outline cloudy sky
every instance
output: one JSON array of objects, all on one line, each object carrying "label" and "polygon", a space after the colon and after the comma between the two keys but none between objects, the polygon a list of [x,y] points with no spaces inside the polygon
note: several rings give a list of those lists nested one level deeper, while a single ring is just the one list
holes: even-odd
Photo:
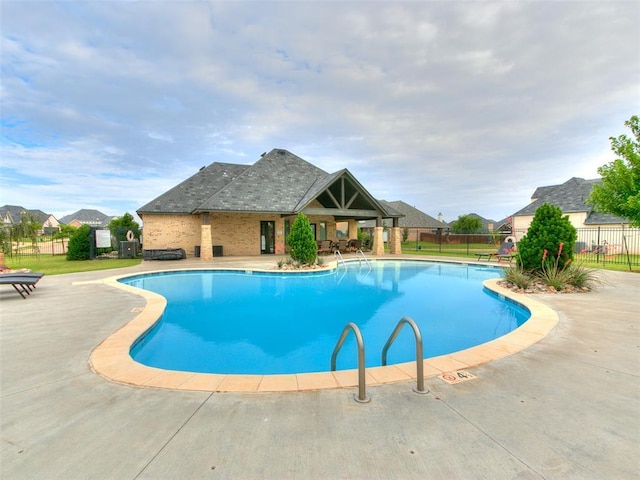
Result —
[{"label": "cloudy sky", "polygon": [[623,122],[640,111],[640,3],[636,1],[419,2],[363,1],[192,2],[188,1],[1,1],[1,163],[0,205],[11,204],[55,214],[58,218],[82,208],[94,208],[112,216],[132,212],[213,161],[252,164],[271,148],[285,148],[330,173],[347,167],[377,199],[402,200],[435,217],[441,211],[448,222],[471,211],[497,221],[525,206],[537,186],[562,183],[573,176],[596,178],[597,167],[614,159],[608,137],[629,133]]}]

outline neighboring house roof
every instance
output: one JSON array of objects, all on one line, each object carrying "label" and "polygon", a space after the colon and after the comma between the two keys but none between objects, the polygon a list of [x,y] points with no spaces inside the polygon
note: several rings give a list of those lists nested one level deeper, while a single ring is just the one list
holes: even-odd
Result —
[{"label": "neighboring house roof", "polygon": [[347,169],[330,174],[286,150],[274,149],[252,165],[242,165],[214,162],[191,177],[137,210],[138,215],[157,213],[175,213],[192,214],[204,212],[233,212],[295,214],[307,209],[316,211],[309,205],[315,200],[326,209],[332,209],[335,215],[345,217],[361,215],[371,216],[372,209],[393,217],[400,216],[397,212],[387,212],[382,205],[365,190]]},{"label": "neighboring house roof", "polygon": [[512,228],[512,221],[511,216],[507,218],[502,219],[499,221],[494,223],[494,230],[497,230],[506,232],[510,232]]},{"label": "neighboring house roof", "polygon": [[485,231],[489,231],[489,224],[492,224],[494,230],[498,227],[498,223],[494,220],[492,219],[488,219],[478,214],[474,213],[470,213],[469,216],[474,217],[480,219],[482,226]]},{"label": "neighboring house roof", "polygon": [[[388,202],[384,200],[380,200],[380,202],[386,209],[395,211],[405,216],[398,221],[399,227],[416,228],[427,228],[431,229],[438,228],[448,228],[447,224],[436,219],[414,207],[402,201],[394,201]],[[366,221],[359,224],[365,228],[375,226],[375,221]]]},{"label": "neighboring house roof", "polygon": [[601,183],[601,179],[591,179],[587,180],[577,177],[573,177],[563,184],[540,187],[537,188],[532,197],[532,202],[528,205],[515,213],[514,216],[521,216],[534,215],[537,208],[546,203],[556,206],[565,214],[584,212],[588,214],[584,224],[628,223],[628,221],[619,217],[613,215],[601,213],[594,210],[593,206],[586,203],[595,184]]},{"label": "neighboring house roof", "polygon": [[103,226],[109,223],[109,221],[113,218],[97,210],[89,209],[82,209],[74,213],[63,217],[59,221],[63,224],[69,224],[74,221],[75,221],[84,225],[97,226]]},{"label": "neighboring house roof", "polygon": [[32,215],[37,222],[45,222],[51,215],[37,209],[27,209],[21,206],[11,205],[5,205],[0,208],[0,218],[2,218],[5,223],[15,224],[20,223],[22,214],[25,213]]}]

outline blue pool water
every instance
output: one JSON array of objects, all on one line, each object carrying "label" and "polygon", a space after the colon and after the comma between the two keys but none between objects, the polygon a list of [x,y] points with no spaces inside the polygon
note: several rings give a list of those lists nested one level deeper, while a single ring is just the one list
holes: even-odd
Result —
[{"label": "blue pool water", "polygon": [[[371,265],[352,263],[335,271],[301,274],[266,273],[233,271],[188,271],[142,275],[121,280],[125,283],[161,294],[167,299],[167,309],[158,324],[131,348],[131,357],[140,363],[165,369],[210,373],[245,374],[279,374],[329,371],[332,351],[345,325],[354,321],[361,330],[365,345],[367,367],[380,365],[382,349],[397,323],[404,315],[413,318],[420,328],[423,337],[425,358],[449,353],[480,344],[506,334],[521,325],[529,316],[529,312],[521,306],[500,298],[483,288],[482,280],[501,276],[498,269],[483,266],[401,261],[375,261]],[[388,352],[388,364],[415,361],[415,342],[412,330],[406,324]],[[337,358],[337,369],[357,368],[357,350],[354,335],[350,333]]]}]

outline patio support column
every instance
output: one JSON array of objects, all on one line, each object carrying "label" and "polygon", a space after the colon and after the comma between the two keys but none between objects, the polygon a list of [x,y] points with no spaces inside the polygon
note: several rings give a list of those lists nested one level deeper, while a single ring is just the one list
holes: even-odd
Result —
[{"label": "patio support column", "polygon": [[399,225],[399,218],[393,218],[392,227],[390,231],[389,245],[391,254],[401,254],[402,252],[401,248],[402,234],[401,229]]},{"label": "patio support column", "polygon": [[201,261],[210,261],[213,259],[212,236],[212,231],[211,226],[209,220],[209,214],[205,212],[202,216],[201,235],[201,250],[200,257]]},{"label": "patio support column", "polygon": [[372,255],[379,256],[384,256],[384,246],[383,227],[377,223],[381,223],[382,222],[376,222],[377,224],[374,228],[373,235],[373,248]]},{"label": "patio support column", "polygon": [[351,239],[357,239],[358,237],[358,228],[357,221],[355,220],[349,220],[348,223],[348,238]]},{"label": "patio support column", "polygon": [[391,228],[389,241],[390,247],[390,254],[402,254],[401,246],[402,236],[401,228],[395,226]]}]

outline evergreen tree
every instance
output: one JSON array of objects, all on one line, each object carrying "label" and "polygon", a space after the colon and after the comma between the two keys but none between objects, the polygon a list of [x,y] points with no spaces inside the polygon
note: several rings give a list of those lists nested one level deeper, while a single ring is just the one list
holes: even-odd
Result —
[{"label": "evergreen tree", "polygon": [[315,262],[317,255],[317,246],[310,223],[306,215],[300,212],[292,225],[290,234],[287,238],[287,242],[290,248],[290,255],[293,260],[303,263],[311,265]]},{"label": "evergreen tree", "polygon": [[527,233],[518,243],[517,248],[518,261],[523,270],[534,271],[541,271],[543,267],[543,262],[557,263],[558,268],[562,269],[573,257],[573,252],[577,234],[575,227],[570,222],[568,216],[563,216],[560,208],[549,204],[544,204],[537,209]]}]

